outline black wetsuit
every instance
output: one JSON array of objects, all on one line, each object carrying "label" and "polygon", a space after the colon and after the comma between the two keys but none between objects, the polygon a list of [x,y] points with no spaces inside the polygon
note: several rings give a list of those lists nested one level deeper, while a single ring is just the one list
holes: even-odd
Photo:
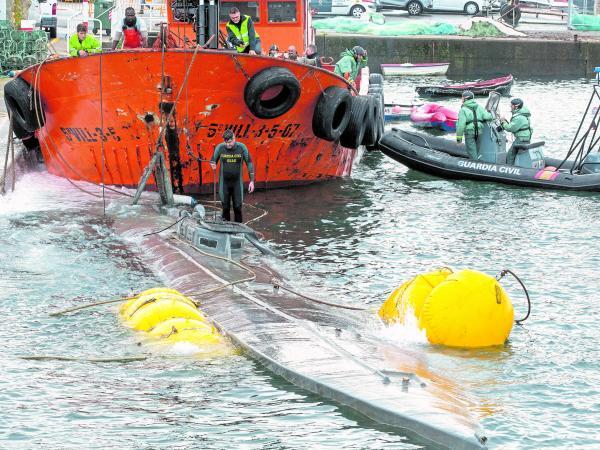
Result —
[{"label": "black wetsuit", "polygon": [[250,177],[250,181],[254,181],[254,171],[252,162],[247,147],[240,142],[236,142],[231,149],[228,149],[224,143],[219,144],[215,149],[211,162],[217,163],[220,159],[221,163],[219,180],[220,186],[220,197],[222,204],[224,220],[230,221],[230,214],[231,202],[233,201],[234,216],[235,222],[242,222],[243,187],[242,166],[243,160],[246,163]]}]

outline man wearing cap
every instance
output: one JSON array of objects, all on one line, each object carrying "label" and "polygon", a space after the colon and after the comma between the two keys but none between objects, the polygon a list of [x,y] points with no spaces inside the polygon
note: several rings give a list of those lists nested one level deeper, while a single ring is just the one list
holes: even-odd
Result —
[{"label": "man wearing cap", "polygon": [[280,57],[279,49],[277,45],[276,44],[272,44],[269,49],[268,55],[271,57],[278,58]]},{"label": "man wearing cap", "polygon": [[241,14],[240,10],[236,6],[229,9],[229,20],[226,25],[228,36],[227,40],[235,47],[238,53],[247,53],[253,55],[261,55],[261,42],[258,34],[255,30],[253,22],[250,16]]},{"label": "man wearing cap", "polygon": [[222,216],[224,220],[230,221],[230,211],[231,203],[233,202],[234,217],[235,221],[241,223],[242,219],[243,190],[242,161],[244,161],[248,169],[250,181],[248,191],[251,194],[254,190],[254,170],[251,158],[247,148],[242,142],[236,142],[234,132],[228,129],[224,132],[223,136],[224,142],[217,145],[210,161],[211,168],[215,169],[218,161],[220,161],[219,186],[220,199],[222,204]]},{"label": "man wearing cap", "polygon": [[523,100],[517,98],[511,99],[511,114],[512,114],[510,122],[504,118],[501,118],[501,124],[503,129],[514,134],[514,139],[513,144],[507,153],[507,164],[514,164],[516,157],[517,150],[514,148],[516,144],[530,144],[532,133],[533,131],[531,127],[530,120],[531,115],[527,107],[524,106]]},{"label": "man wearing cap", "polygon": [[365,49],[359,46],[355,46],[350,50],[347,49],[341,53],[341,59],[335,64],[334,73],[345,78],[347,81],[355,87],[355,81],[361,68],[367,67],[367,53]]},{"label": "man wearing cap", "polygon": [[456,142],[461,143],[464,135],[466,149],[468,154],[471,159],[476,160],[479,158],[479,150],[480,144],[479,136],[483,129],[483,122],[494,120],[492,114],[481,106],[475,101],[473,92],[468,90],[463,92],[462,97],[462,106],[459,112],[456,127]]}]

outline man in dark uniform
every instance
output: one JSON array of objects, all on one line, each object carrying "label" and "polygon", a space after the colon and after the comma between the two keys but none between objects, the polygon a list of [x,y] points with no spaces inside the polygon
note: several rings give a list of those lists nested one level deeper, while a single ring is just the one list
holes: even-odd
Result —
[{"label": "man in dark uniform", "polygon": [[231,200],[233,204],[235,222],[242,223],[243,185],[243,178],[242,173],[243,169],[242,162],[245,161],[249,174],[250,180],[248,191],[251,194],[254,190],[254,170],[250,155],[246,146],[242,143],[236,142],[234,134],[232,130],[226,130],[223,135],[224,142],[216,146],[215,150],[210,162],[211,167],[215,169],[218,161],[221,161],[219,176],[219,189],[223,212],[222,216],[224,220],[230,221],[230,212]]}]

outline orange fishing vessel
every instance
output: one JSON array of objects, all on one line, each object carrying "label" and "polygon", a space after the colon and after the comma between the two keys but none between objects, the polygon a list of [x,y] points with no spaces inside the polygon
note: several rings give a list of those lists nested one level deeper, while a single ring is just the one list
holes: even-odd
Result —
[{"label": "orange fishing vessel", "polygon": [[231,1],[219,12],[219,4],[199,5],[197,0],[174,0],[168,7],[169,30],[182,48],[123,50],[92,55],[82,58],[61,58],[47,61],[24,70],[5,87],[5,100],[13,117],[15,133],[20,138],[36,137],[49,172],[68,179],[135,187],[155,152],[162,151],[181,165],[184,193],[212,192],[214,176],[208,162],[225,129],[233,129],[241,142],[247,145],[254,163],[257,187],[270,188],[302,184],[349,175],[359,144],[373,144],[380,134],[378,102],[369,97],[354,96],[348,82],[329,71],[287,60],[238,53],[223,48],[223,31],[229,8],[235,5],[245,14],[252,15],[264,49],[272,43],[282,46],[294,44],[300,51],[315,40],[307,0],[240,2]]}]

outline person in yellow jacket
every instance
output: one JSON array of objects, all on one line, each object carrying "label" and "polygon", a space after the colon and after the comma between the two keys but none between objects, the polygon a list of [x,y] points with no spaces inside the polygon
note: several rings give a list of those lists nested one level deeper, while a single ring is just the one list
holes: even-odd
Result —
[{"label": "person in yellow jacket", "polygon": [[71,56],[76,57],[76,56],[83,57],[88,56],[88,54],[101,52],[101,45],[99,41],[92,36],[87,34],[87,26],[81,22],[76,28],[76,33],[71,36],[69,42],[69,52]]},{"label": "person in yellow jacket", "polygon": [[252,55],[261,54],[261,43],[258,33],[256,33],[253,22],[250,16],[245,15],[241,15],[240,10],[236,7],[232,7],[229,11],[229,16],[230,20],[226,23],[226,28],[228,32],[228,36],[227,41],[231,43],[234,46],[238,53],[248,53]]}]

